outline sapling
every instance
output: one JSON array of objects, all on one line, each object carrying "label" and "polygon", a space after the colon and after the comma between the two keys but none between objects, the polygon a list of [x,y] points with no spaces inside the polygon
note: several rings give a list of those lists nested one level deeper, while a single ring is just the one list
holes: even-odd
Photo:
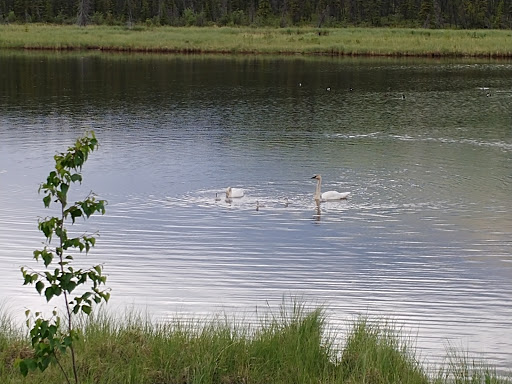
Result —
[{"label": "sapling", "polygon": [[[102,265],[96,265],[88,269],[74,268],[72,264],[75,256],[83,252],[87,253],[95,244],[96,238],[86,233],[75,237],[68,236],[68,226],[74,224],[77,218],[86,219],[96,213],[105,214],[106,201],[98,199],[91,191],[84,200],[69,204],[68,193],[71,185],[82,182],[82,167],[91,152],[97,149],[98,143],[93,131],[82,136],[64,153],[54,155],[55,169],[50,172],[46,181],[40,185],[39,192],[44,195],[42,200],[47,209],[54,203],[58,206],[58,215],[39,220],[38,227],[46,238],[43,249],[35,250],[32,255],[36,261],[42,260],[45,267],[43,271],[30,270],[25,267],[21,268],[24,280],[24,285],[33,284],[40,295],[44,294],[48,303],[55,297],[62,296],[64,301],[64,320],[55,309],[49,319],[45,319],[40,311],[31,316],[30,310],[26,310],[27,324],[30,329],[30,339],[33,350],[32,356],[19,361],[19,367],[22,374],[26,376],[29,371],[38,370],[43,371],[51,364],[57,364],[68,384],[73,380],[75,384],[79,382],[74,343],[79,338],[79,331],[74,328],[74,318],[81,313],[90,315],[94,303],[108,302],[110,295],[109,290],[105,288],[106,278],[102,273]],[[61,361],[69,349],[73,376],[72,380]],[[73,293],[79,286],[81,293],[73,297]]]}]

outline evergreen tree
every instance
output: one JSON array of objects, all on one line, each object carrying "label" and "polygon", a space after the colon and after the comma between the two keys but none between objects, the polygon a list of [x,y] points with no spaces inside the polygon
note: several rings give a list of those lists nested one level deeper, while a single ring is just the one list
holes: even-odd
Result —
[{"label": "evergreen tree", "polygon": [[433,12],[434,8],[433,4],[433,0],[422,0],[419,15],[419,19],[422,24],[423,29],[424,28],[429,28],[432,26],[433,18]]},{"label": "evergreen tree", "polygon": [[504,4],[504,0],[500,0],[498,4],[494,20],[493,25],[494,28],[501,28],[503,24],[504,14],[504,10],[505,6]]},{"label": "evergreen tree", "polygon": [[89,0],[79,0],[78,9],[77,20],[77,24],[80,26],[86,26],[88,22],[89,17],[90,5]]},{"label": "evergreen tree", "polygon": [[268,21],[272,13],[271,5],[269,0],[260,0],[259,2],[257,14],[258,18],[262,20],[264,22]]},{"label": "evergreen tree", "polygon": [[380,0],[368,0],[366,4],[365,5],[365,9],[364,13],[366,17],[364,18],[368,21],[374,26],[379,26],[381,23],[381,19],[380,10],[382,5],[382,1]]},{"label": "evergreen tree", "polygon": [[302,8],[300,3],[299,5],[299,0],[287,0],[286,2],[286,6],[289,17],[293,24],[295,24],[299,23],[302,19]]},{"label": "evergreen tree", "polygon": [[142,21],[146,21],[146,20],[151,18],[151,14],[150,13],[148,0],[142,0],[141,7],[140,6],[139,20]]},{"label": "evergreen tree", "polygon": [[28,9],[27,8],[27,1],[25,0],[14,0],[13,9],[15,15],[18,21],[25,22],[27,22]]},{"label": "evergreen tree", "polygon": [[45,2],[43,19],[44,21],[49,23],[54,21],[55,14],[54,13],[53,6],[53,2],[50,0],[46,0]]},{"label": "evergreen tree", "polygon": [[416,15],[416,9],[414,0],[405,0],[401,3],[403,4],[400,6],[400,12],[402,16],[405,20],[411,20],[415,19]]}]

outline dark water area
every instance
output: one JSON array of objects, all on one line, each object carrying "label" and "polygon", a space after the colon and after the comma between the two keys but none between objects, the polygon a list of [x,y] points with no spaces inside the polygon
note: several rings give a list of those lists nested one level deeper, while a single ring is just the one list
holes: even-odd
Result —
[{"label": "dark water area", "polygon": [[[441,362],[451,345],[488,360],[500,369],[512,367],[512,65],[511,61],[326,58],[242,57],[16,53],[0,53],[0,273],[0,300],[22,320],[25,307],[45,307],[33,288],[23,287],[19,266],[37,267],[30,257],[44,239],[37,229],[37,218],[56,213],[45,209],[36,190],[52,168],[52,155],[65,149],[87,130],[94,130],[101,145],[84,167],[84,183],[71,196],[77,200],[92,190],[109,202],[106,215],[75,225],[76,231],[100,231],[97,246],[82,263],[103,263],[113,293],[109,308],[137,308],[162,321],[173,316],[205,316],[213,313],[242,314],[249,322],[257,308],[276,307],[286,297],[299,297],[314,305],[326,305],[329,324],[342,330],[357,315],[392,319],[416,338],[419,355],[429,362]],[[313,174],[321,173],[323,190],[351,191],[350,199],[315,206]],[[226,202],[223,191],[229,186],[245,188],[245,197]]]}]

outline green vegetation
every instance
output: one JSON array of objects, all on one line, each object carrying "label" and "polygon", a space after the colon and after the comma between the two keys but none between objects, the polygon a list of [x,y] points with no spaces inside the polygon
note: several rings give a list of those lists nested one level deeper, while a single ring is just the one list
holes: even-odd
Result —
[{"label": "green vegetation", "polygon": [[[156,324],[141,316],[131,315],[124,319],[117,319],[102,312],[97,316],[90,316],[81,323],[81,337],[75,343],[81,383],[99,384],[116,383],[158,384],[171,383],[217,383],[222,384],[239,383],[272,384],[309,383],[375,383],[442,384],[451,383],[478,384],[482,383],[511,384],[511,379],[501,378],[492,369],[473,363],[469,359],[455,360],[442,369],[428,372],[416,358],[409,339],[401,335],[388,322],[373,322],[366,318],[360,318],[353,322],[343,341],[328,328],[322,308],[309,310],[301,304],[282,305],[279,314],[260,315],[252,326],[247,322],[230,322],[222,317],[199,320],[174,319],[164,324]],[[28,340],[12,327],[12,320],[3,315],[0,326],[0,382],[5,384],[62,383],[62,375],[54,365],[43,372],[34,372],[23,378],[16,366],[17,359],[32,356]],[[63,360],[64,369],[71,370],[69,360]]]},{"label": "green vegetation", "polygon": [[156,25],[188,26],[225,25],[247,25],[282,27],[302,25],[334,27],[359,26],[390,26],[438,28],[504,28],[512,28],[512,3],[508,0],[317,0],[191,0],[184,1],[172,0],[78,0],[71,1],[55,0],[0,0],[0,22],[39,22],[84,25],[88,23],[112,25],[137,24],[144,23]]},{"label": "green vegetation", "polygon": [[0,49],[40,49],[69,50],[73,49],[142,52],[194,53],[273,54],[338,55],[462,57],[512,57],[512,31],[500,30],[435,30],[368,28],[319,29],[311,28],[248,28],[216,27],[206,28],[142,27],[130,28],[122,27],[90,26],[85,28],[76,26],[55,26],[39,24],[23,25],[0,25]]},{"label": "green vegetation", "polygon": [[[68,350],[70,351],[73,382],[79,383],[74,343],[80,338],[75,328],[74,319],[80,313],[91,315],[93,302],[98,304],[109,299],[110,293],[101,289],[101,285],[106,283],[106,277],[102,275],[102,265],[97,265],[87,269],[73,267],[74,254],[89,251],[95,244],[96,238],[83,233],[73,237],[67,228],[78,218],[88,218],[95,213],[104,213],[106,202],[102,200],[97,200],[92,191],[84,200],[69,204],[68,193],[71,185],[82,182],[81,168],[88,158],[89,153],[97,149],[98,143],[92,131],[90,137],[86,135],[76,140],[74,146],[68,148],[67,152],[54,155],[55,170],[51,171],[45,182],[41,184],[39,191],[44,193],[43,203],[47,209],[55,202],[58,207],[59,216],[47,217],[39,221],[39,230],[44,234],[46,241],[43,249],[34,251],[34,259],[43,261],[45,269],[39,272],[25,267],[21,268],[25,285],[33,284],[40,296],[43,292],[48,303],[54,298],[62,295],[65,311],[65,326],[61,326],[61,318],[55,309],[50,319],[45,319],[40,312],[35,312],[33,317],[30,310],[26,311],[28,327],[32,324],[30,335],[32,349],[30,356],[22,359],[18,363],[21,373],[26,376],[29,371],[37,370],[44,371],[52,364],[58,366],[67,383],[71,382],[70,376],[63,366],[63,358]],[[57,238],[57,246],[51,247],[52,238]],[[72,297],[77,287],[82,293]],[[89,290],[84,290],[84,285],[90,284]]]}]

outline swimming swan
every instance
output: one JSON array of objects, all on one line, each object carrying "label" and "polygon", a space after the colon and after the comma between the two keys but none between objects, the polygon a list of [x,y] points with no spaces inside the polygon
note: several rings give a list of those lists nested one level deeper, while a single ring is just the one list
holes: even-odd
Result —
[{"label": "swimming swan", "polygon": [[342,192],[342,193],[335,191],[329,191],[322,193],[321,192],[321,179],[322,181],[321,175],[316,175],[311,178],[317,180],[316,192],[315,193],[314,198],[317,202],[320,201],[324,201],[337,200],[346,199],[350,194],[350,192]]},{"label": "swimming swan", "polygon": [[226,190],[226,198],[240,198],[244,196],[244,190],[240,188],[236,188],[228,187]]}]

